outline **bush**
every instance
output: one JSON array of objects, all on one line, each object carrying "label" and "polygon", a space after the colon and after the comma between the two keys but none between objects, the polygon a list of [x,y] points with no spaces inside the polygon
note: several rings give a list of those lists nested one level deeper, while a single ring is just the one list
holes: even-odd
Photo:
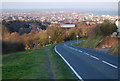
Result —
[{"label": "bush", "polygon": [[49,27],[48,26],[47,31],[48,36],[51,36],[51,43],[53,44],[63,42],[65,38],[65,30],[64,30],[60,27]]},{"label": "bush", "polygon": [[23,43],[17,42],[12,42],[2,41],[2,54],[11,53],[11,52],[24,51],[25,49],[24,50],[25,47]]},{"label": "bush", "polygon": [[117,28],[115,24],[113,23],[108,22],[110,21],[104,21],[103,23],[98,25],[98,26],[94,28],[95,35],[98,36],[109,36],[110,35],[117,30]]},{"label": "bush", "polygon": [[[120,42],[119,42],[113,46],[109,51],[111,53],[118,55],[120,55],[120,49],[119,51],[120,47]],[[118,42],[120,40],[119,38]]]}]

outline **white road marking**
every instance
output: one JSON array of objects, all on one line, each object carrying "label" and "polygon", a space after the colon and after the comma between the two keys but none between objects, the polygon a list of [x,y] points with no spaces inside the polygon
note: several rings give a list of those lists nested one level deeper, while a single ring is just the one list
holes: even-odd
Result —
[{"label": "white road marking", "polygon": [[79,50],[77,51],[81,52],[83,51]]},{"label": "white road marking", "polygon": [[106,64],[115,68],[119,68],[118,67],[114,65],[103,60],[102,62]]},{"label": "white road marking", "polygon": [[89,56],[97,60],[98,60],[100,59],[92,55]]},{"label": "white road marking", "polygon": [[63,45],[74,50],[79,51],[77,52],[82,52],[82,51],[74,48],[66,45],[66,44]]},{"label": "white road marking", "polygon": [[56,49],[56,45],[55,47],[55,51],[65,62],[71,69],[78,78],[79,79],[82,81],[84,81],[81,77],[74,69],[67,61]]},{"label": "white road marking", "polygon": [[[120,68],[119,68],[116,66],[108,62],[103,60],[102,62],[112,67],[120,69]],[[91,57],[97,60],[101,60],[100,59],[96,57],[87,53],[85,53],[83,52],[85,54],[89,56],[90,55],[90,57]],[[67,44],[63,44],[67,47],[70,48],[79,52],[82,52],[82,51],[74,48],[66,45]]]},{"label": "white road marking", "polygon": [[64,46],[67,46],[65,43]]},{"label": "white road marking", "polygon": [[79,50],[75,49],[73,49],[77,51]]},{"label": "white road marking", "polygon": [[84,53],[84,54],[89,55],[88,53]]}]

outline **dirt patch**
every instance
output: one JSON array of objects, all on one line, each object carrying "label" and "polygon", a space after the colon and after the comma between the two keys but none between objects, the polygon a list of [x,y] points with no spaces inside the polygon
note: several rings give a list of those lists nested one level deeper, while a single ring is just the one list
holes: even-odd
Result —
[{"label": "dirt patch", "polygon": [[106,38],[99,43],[96,47],[96,49],[105,48],[112,48],[117,42],[118,44],[118,38],[114,37],[111,37],[107,36]]},{"label": "dirt patch", "polygon": [[36,47],[35,45],[33,49],[40,49],[41,48],[38,44]]},{"label": "dirt patch", "polygon": [[48,72],[48,78],[50,79],[54,79],[55,77],[55,75],[53,71],[52,66],[50,59],[51,58],[49,54],[49,50],[51,49],[45,49],[46,53],[46,57],[45,55],[47,61],[46,62],[46,66],[48,70],[49,74]]}]

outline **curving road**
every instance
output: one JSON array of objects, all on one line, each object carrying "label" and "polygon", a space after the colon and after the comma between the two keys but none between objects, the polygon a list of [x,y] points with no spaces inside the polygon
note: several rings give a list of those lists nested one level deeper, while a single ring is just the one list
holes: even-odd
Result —
[{"label": "curving road", "polygon": [[[119,57],[115,55],[110,54],[95,50],[81,47],[79,47],[72,45],[74,43],[78,41],[69,41],[71,42],[64,43],[58,44],[60,45],[55,46],[55,50],[59,55],[65,62],[77,77],[77,78],[82,80],[89,79],[116,79],[115,81],[119,79],[118,78],[120,74],[120,67],[118,67],[119,63],[118,65],[118,59]],[[79,40],[79,41],[83,41],[84,39],[83,40]]]}]

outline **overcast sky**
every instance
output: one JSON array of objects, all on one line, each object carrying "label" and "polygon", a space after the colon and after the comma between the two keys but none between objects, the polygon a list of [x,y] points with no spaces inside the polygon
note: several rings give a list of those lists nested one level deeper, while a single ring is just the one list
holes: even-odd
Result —
[{"label": "overcast sky", "polygon": [[49,9],[47,8],[52,9],[56,9],[54,8],[58,9],[65,8],[70,9],[70,8],[85,9],[91,9],[95,10],[93,9],[97,10],[95,9],[100,10],[117,10],[118,8],[118,1],[120,0],[2,0],[2,9]]},{"label": "overcast sky", "polygon": [[97,10],[95,9],[100,10],[117,10],[118,6],[118,3],[116,2],[3,2],[2,4],[2,8],[5,9],[64,9],[62,8],[70,9],[74,9],[72,8],[79,9],[88,9],[86,10],[91,9],[95,10],[93,9]]},{"label": "overcast sky", "polygon": [[3,2],[118,2],[120,0],[0,0]]}]

